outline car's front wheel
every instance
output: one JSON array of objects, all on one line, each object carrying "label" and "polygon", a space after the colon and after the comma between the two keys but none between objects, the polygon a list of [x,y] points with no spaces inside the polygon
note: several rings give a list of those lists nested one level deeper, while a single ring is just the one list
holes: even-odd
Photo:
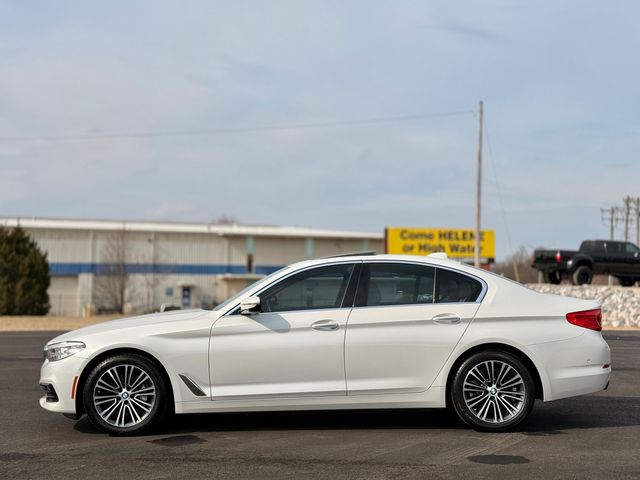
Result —
[{"label": "car's front wheel", "polygon": [[479,352],[469,357],[458,368],[452,383],[451,400],[456,413],[463,421],[476,430],[493,432],[506,431],[518,425],[529,415],[535,400],[535,385],[532,377],[526,366],[518,357],[509,353],[497,350]]},{"label": "car's front wheel", "polygon": [[85,410],[92,423],[100,429],[114,435],[130,435],[143,433],[158,424],[167,413],[169,404],[168,391],[158,366],[152,361],[144,356],[133,354],[117,354],[102,361],[92,369],[84,384],[83,399]]}]

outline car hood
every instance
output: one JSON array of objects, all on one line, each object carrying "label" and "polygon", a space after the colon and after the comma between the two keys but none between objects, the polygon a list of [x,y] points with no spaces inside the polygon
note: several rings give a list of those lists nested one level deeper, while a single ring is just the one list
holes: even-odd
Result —
[{"label": "car hood", "polygon": [[89,336],[116,331],[120,331],[133,328],[172,323],[176,323],[196,318],[203,315],[210,314],[211,311],[195,309],[189,310],[179,310],[160,313],[155,313],[114,320],[98,323],[65,333],[49,341],[48,344],[64,341],[73,340],[82,340]]}]

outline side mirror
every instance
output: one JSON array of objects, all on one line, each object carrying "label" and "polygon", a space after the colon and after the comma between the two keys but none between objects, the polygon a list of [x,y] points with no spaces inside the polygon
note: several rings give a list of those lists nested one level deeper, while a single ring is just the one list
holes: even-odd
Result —
[{"label": "side mirror", "polygon": [[241,301],[240,306],[240,311],[241,315],[250,315],[259,312],[261,302],[260,297],[256,296],[250,296]]}]

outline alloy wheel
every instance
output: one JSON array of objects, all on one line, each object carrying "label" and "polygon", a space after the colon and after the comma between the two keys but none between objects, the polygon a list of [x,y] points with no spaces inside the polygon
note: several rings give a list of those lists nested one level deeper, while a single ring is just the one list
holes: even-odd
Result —
[{"label": "alloy wheel", "polygon": [[463,384],[463,397],[466,405],[471,413],[484,422],[498,424],[507,422],[519,414],[522,410],[526,402],[526,387],[522,377],[515,368],[507,363],[499,360],[487,360],[476,365],[467,372]]},{"label": "alloy wheel", "polygon": [[101,418],[110,425],[121,428],[134,426],[143,422],[151,412],[156,401],[156,387],[150,375],[139,366],[128,364],[118,364],[108,369],[102,373],[95,384],[93,392],[93,403],[96,411]]}]

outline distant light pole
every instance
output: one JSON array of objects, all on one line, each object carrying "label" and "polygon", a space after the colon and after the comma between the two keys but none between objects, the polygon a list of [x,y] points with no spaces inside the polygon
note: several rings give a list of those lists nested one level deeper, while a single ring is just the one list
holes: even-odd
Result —
[{"label": "distant light pole", "polygon": [[479,134],[478,141],[477,164],[477,180],[476,203],[476,219],[475,240],[474,263],[475,267],[480,267],[481,231],[481,194],[482,172],[482,153],[483,131],[483,101],[479,101]]}]

